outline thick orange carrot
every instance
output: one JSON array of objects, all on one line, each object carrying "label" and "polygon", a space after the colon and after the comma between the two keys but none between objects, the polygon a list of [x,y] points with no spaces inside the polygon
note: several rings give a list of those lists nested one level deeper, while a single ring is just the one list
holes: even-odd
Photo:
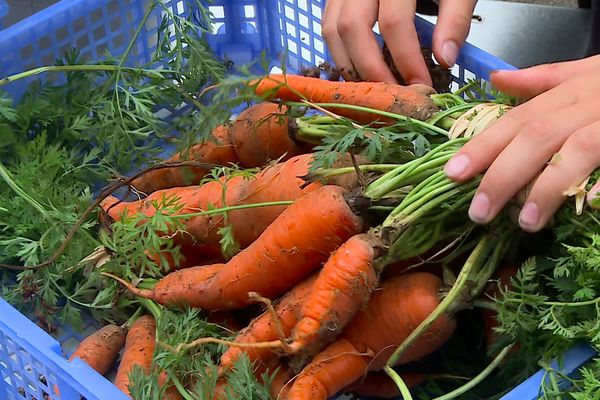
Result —
[{"label": "thick orange carrot", "polygon": [[[284,334],[288,338],[291,334],[292,330],[299,320],[302,305],[312,289],[317,276],[315,273],[297,285],[278,300],[274,305],[274,309]],[[279,339],[276,324],[270,312],[266,311],[263,314],[256,318],[244,329],[238,334],[235,340],[236,343],[252,343],[273,341]],[[243,348],[230,346],[220,357],[220,370],[222,371],[233,367],[235,363],[242,353],[246,353],[251,361],[259,361],[266,362],[276,355],[272,349],[256,348]]]},{"label": "thick orange carrot", "polygon": [[[212,132],[212,136],[193,146],[188,150],[174,155],[164,162],[192,161],[196,161],[209,164],[222,165],[238,164],[240,161],[235,151],[231,141],[229,125],[219,125]],[[211,170],[210,166],[206,167],[196,166],[179,166],[152,170],[133,181],[132,186],[137,190],[148,194],[161,189],[196,184]]]},{"label": "thick orange carrot", "polygon": [[[439,291],[442,287],[442,281],[434,275],[426,273],[414,273],[393,278],[383,283],[381,290],[374,291],[366,308],[359,311],[346,327],[338,339],[315,357],[311,363],[306,366],[296,379],[288,395],[288,400],[307,399],[315,400],[320,399],[325,400],[370,371],[381,370],[395,349],[440,303]],[[399,364],[411,362],[429,354],[436,350],[451,336],[455,328],[455,320],[448,316],[444,315],[433,323],[427,331],[400,357]]]},{"label": "thick orange carrot", "polygon": [[68,360],[71,361],[77,357],[93,368],[94,370],[103,375],[107,373],[111,368],[120,351],[125,343],[125,333],[122,327],[111,325],[107,325],[85,338],[78,346]]},{"label": "thick orange carrot", "polygon": [[[159,202],[166,197],[177,197],[183,206],[176,214],[187,214],[225,206],[242,205],[266,202],[295,200],[303,195],[320,187],[320,183],[307,184],[301,177],[307,174],[313,159],[313,155],[300,155],[282,163],[267,167],[252,178],[248,179],[238,176],[228,179],[222,178],[218,181],[208,182],[199,187],[180,187],[157,191],[141,201],[127,202],[119,202],[115,197],[109,197],[103,201],[102,207],[113,220],[120,220],[123,214],[132,215],[139,212],[146,216],[151,216],[157,211],[153,202]],[[220,213],[209,216],[192,217],[185,220],[186,233],[176,235],[174,239],[175,243],[190,246],[196,246],[198,252],[209,257],[220,253],[220,240],[219,229],[224,226],[224,217]],[[253,242],[275,218],[285,210],[286,206],[270,206],[230,212],[230,218],[234,237],[242,248]],[[223,190],[225,190],[225,198],[223,202]],[[169,235],[175,232],[164,232]]]},{"label": "thick orange carrot", "polygon": [[366,304],[372,291],[375,287],[377,279],[373,266],[375,251],[372,241],[367,234],[360,234],[351,238],[331,255],[319,273],[316,281],[310,293],[302,304],[302,317],[293,330],[291,348],[295,352],[301,351],[310,356],[319,351],[321,347],[333,340],[346,325],[360,308]]},{"label": "thick orange carrot", "polygon": [[[435,92],[432,88],[422,85],[403,86],[394,84],[369,82],[336,82],[296,75],[270,75],[258,81],[255,90],[258,95],[265,96],[270,100],[276,98],[287,101],[300,101],[303,97],[312,102],[319,103],[331,103],[355,105],[393,113],[420,120],[426,120],[431,117],[437,108],[429,96]],[[331,111],[364,124],[370,123],[378,120],[396,122],[371,113],[343,108],[332,107]]]},{"label": "thick orange carrot", "polygon": [[114,382],[115,386],[125,393],[129,395],[129,375],[135,366],[141,367],[146,373],[150,372],[155,345],[155,334],[156,326],[154,318],[148,314],[137,319],[132,325],[126,337],[124,352],[121,359]]},{"label": "thick orange carrot", "polygon": [[260,167],[265,165],[270,161],[279,159],[286,160],[292,157],[309,151],[307,147],[296,143],[289,129],[288,108],[274,103],[266,102],[260,102],[246,109],[237,117],[231,128],[231,135],[235,150],[241,162],[244,167]]},{"label": "thick orange carrot", "polygon": [[[236,255],[207,279],[207,274],[202,271],[202,267],[180,270],[163,277],[152,290],[143,290],[127,285],[134,294],[154,300],[161,304],[184,304],[209,310],[221,310],[242,308],[252,303],[249,293],[254,292],[271,299],[277,298],[318,269],[321,263],[326,261],[330,253],[362,229],[362,219],[353,213],[346,201],[344,188],[328,185],[309,193],[297,200],[280,215],[260,236],[256,241]],[[203,274],[201,279],[195,278],[198,273]]]},{"label": "thick orange carrot", "polygon": [[[375,398],[400,398],[401,394],[397,386],[389,376],[385,372],[379,371],[370,372],[343,390],[357,396],[361,396]],[[399,373],[406,385],[410,388],[425,382],[427,377],[425,373],[403,372]]]}]

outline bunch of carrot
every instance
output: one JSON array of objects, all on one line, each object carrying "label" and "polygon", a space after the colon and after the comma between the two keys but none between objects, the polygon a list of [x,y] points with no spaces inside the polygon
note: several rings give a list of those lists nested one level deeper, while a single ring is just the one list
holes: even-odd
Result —
[{"label": "bunch of carrot", "polygon": [[[459,185],[446,179],[440,168],[468,139],[446,140],[422,156],[402,164],[371,164],[351,152],[329,169],[311,169],[315,156],[310,145],[295,133],[288,111],[300,102],[325,114],[331,126],[360,129],[363,123],[389,127],[401,120],[429,125],[434,132],[470,108],[456,95],[456,105],[449,106],[429,88],[353,82],[330,82],[290,75],[272,75],[252,84],[268,101],[278,99],[284,103],[261,102],[247,109],[234,121],[214,129],[212,138],[172,157],[166,164],[135,180],[131,185],[148,196],[131,202],[108,196],[102,203],[102,218],[112,224],[138,214],[146,218],[162,211],[158,205],[165,198],[173,198],[180,205],[170,217],[182,220],[184,227],[166,224],[161,234],[174,240],[186,258],[158,280],[149,284],[142,275],[134,282],[120,274],[104,272],[109,282],[117,281],[124,287],[123,295],[170,309],[198,308],[207,313],[229,316],[250,310],[252,318],[233,328],[234,337],[222,341],[215,372],[213,398],[227,398],[227,383],[221,379],[243,357],[253,363],[257,380],[266,371],[276,372],[268,384],[272,399],[327,399],[344,390],[364,395],[389,397],[409,393],[409,388],[430,379],[435,374],[396,368],[426,359],[443,347],[457,329],[457,314],[482,295],[511,244],[512,230],[475,229],[466,218],[466,207],[478,180]],[[129,395],[135,365],[146,375],[159,375],[159,386],[167,386],[163,398],[195,398],[184,383],[172,384],[173,371],[161,372],[156,363],[159,350],[156,316],[145,315],[131,320],[127,330],[110,325],[85,340],[74,354],[104,375],[122,350],[115,384]],[[236,251],[224,255],[221,250],[224,231],[239,245]],[[201,341],[170,348],[171,353],[191,352]],[[235,164],[243,171],[215,176],[213,171],[230,171]],[[199,167],[176,162],[187,159],[206,164]],[[199,373],[187,380],[196,384],[207,375]],[[255,313],[257,303],[267,305],[262,313]]]}]

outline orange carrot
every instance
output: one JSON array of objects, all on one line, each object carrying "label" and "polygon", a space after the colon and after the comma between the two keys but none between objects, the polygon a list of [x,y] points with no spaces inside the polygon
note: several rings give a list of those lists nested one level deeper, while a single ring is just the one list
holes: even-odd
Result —
[{"label": "orange carrot", "polygon": [[266,102],[261,102],[246,109],[237,117],[231,128],[231,135],[235,150],[241,162],[244,167],[257,167],[264,166],[270,161],[279,159],[286,160],[292,157],[309,151],[308,146],[296,144],[289,129],[288,108],[274,103]]},{"label": "orange carrot", "polygon": [[[290,336],[293,328],[297,323],[300,317],[301,306],[309,294],[313,287],[314,283],[317,278],[317,274],[314,274],[297,285],[283,296],[274,305],[274,309],[286,337]],[[263,314],[256,318],[244,329],[238,334],[235,340],[236,343],[252,343],[273,341],[279,339],[276,324],[270,312],[266,311]],[[257,361],[266,362],[276,355],[273,350],[261,348],[248,348],[244,349],[237,347],[231,346],[220,356],[220,370],[221,372],[234,366],[238,358],[245,352],[250,361]]]},{"label": "orange carrot", "polygon": [[130,383],[129,376],[135,366],[141,367],[146,374],[150,372],[155,345],[155,335],[156,325],[153,317],[148,314],[137,319],[132,325],[126,337],[125,346],[124,350],[114,383],[114,385],[128,395],[130,395],[129,388]]},{"label": "orange carrot", "polygon": [[[305,367],[294,382],[288,395],[288,400],[307,399],[327,399],[354,382],[369,371],[381,370],[395,349],[440,303],[439,291],[442,287],[442,281],[434,275],[426,273],[414,273],[393,278],[383,283],[381,290],[374,291],[366,308],[359,311],[346,327],[338,339],[315,357],[312,362]],[[399,364],[407,363],[428,355],[440,347],[453,333],[456,325],[455,320],[444,314],[432,324],[429,329],[410,346],[400,359]]]},{"label": "orange carrot", "polygon": [[377,278],[373,266],[375,251],[372,239],[367,234],[360,234],[351,238],[332,254],[319,273],[316,281],[310,293],[302,304],[302,318],[295,327],[292,335],[293,341],[290,345],[291,349],[296,352],[301,350],[310,356],[319,351],[320,347],[332,341],[346,325],[360,308],[366,304],[376,284]]},{"label": "orange carrot", "polygon": [[[329,81],[296,75],[270,75],[258,81],[255,90],[258,95],[266,96],[268,100],[276,98],[286,101],[300,101],[303,97],[311,102],[344,104],[360,106],[393,113],[420,120],[427,120],[438,110],[429,95],[436,93],[433,89],[423,85],[404,86],[379,82],[349,82]],[[364,124],[370,123],[378,120],[390,122],[397,122],[372,113],[342,108],[332,107],[331,111]]]},{"label": "orange carrot", "polygon": [[103,375],[107,373],[111,368],[120,351],[125,343],[125,332],[121,327],[114,325],[107,325],[85,338],[77,347],[69,359],[69,362],[76,358],[79,358],[99,373]]},{"label": "orange carrot", "polygon": [[[345,387],[344,392],[348,392],[358,396],[377,398],[399,398],[401,394],[397,386],[387,373],[380,371],[369,372],[369,373],[346,388]],[[426,380],[427,374],[411,372],[403,372],[399,374],[409,389],[422,383]]]},{"label": "orange carrot", "polygon": [[[277,201],[293,200],[321,186],[320,182],[306,185],[301,177],[306,175],[313,159],[311,155],[300,155],[289,160],[266,168],[250,179],[246,179],[241,176],[236,176],[229,179],[222,178],[218,181],[210,181],[199,187],[181,187],[157,191],[141,201],[122,202],[111,196],[103,201],[102,207],[113,220],[121,220],[123,213],[130,215],[141,213],[146,216],[151,216],[157,211],[152,202],[160,202],[163,198],[176,196],[183,206],[176,214],[187,214],[219,207]],[[175,235],[174,240],[176,244],[196,246],[198,252],[209,257],[220,253],[220,240],[219,229],[224,226],[224,217],[220,214],[213,215],[192,217],[185,220],[186,233]],[[285,210],[286,206],[270,206],[230,212],[230,219],[234,237],[242,248],[253,242],[275,218]],[[225,190],[225,198],[223,202],[223,190]],[[175,232],[165,232],[165,234],[172,234]]]},{"label": "orange carrot", "polygon": [[[176,271],[162,278],[152,290],[144,290],[135,288],[121,280],[134,294],[154,300],[161,304],[184,304],[209,310],[221,310],[242,308],[252,303],[248,293],[256,292],[265,297],[273,299],[281,295],[311,274],[327,259],[330,253],[362,228],[362,219],[354,214],[346,202],[344,188],[328,185],[320,188],[298,199],[280,215],[260,236],[256,241],[236,255],[222,267],[217,269],[212,276],[207,277],[200,267]],[[198,273],[203,274],[202,279],[195,278]]]},{"label": "orange carrot", "polygon": [[[230,137],[230,127],[227,125],[219,125],[212,132],[212,136],[193,146],[187,151],[177,153],[170,158],[165,162],[196,161],[210,164],[223,165],[235,164],[240,163]],[[132,186],[137,190],[148,194],[160,189],[197,184],[211,169],[211,167],[191,166],[179,167],[174,167],[155,169],[143,175],[132,182]]]}]

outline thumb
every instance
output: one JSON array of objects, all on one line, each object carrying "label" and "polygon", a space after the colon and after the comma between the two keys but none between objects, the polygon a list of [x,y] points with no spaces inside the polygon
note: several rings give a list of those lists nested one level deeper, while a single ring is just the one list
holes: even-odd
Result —
[{"label": "thumb", "polygon": [[448,68],[452,67],[456,62],[460,49],[464,43],[469,33],[474,8],[477,0],[462,0],[459,2],[447,0],[440,0],[437,23],[434,30],[432,40],[432,49],[436,59],[439,63]]},{"label": "thumb", "polygon": [[600,209],[600,181],[598,181],[592,188],[589,192],[587,196],[587,202],[590,207],[596,209]]},{"label": "thumb", "polygon": [[490,81],[495,88],[509,95],[517,97],[526,100],[530,99],[559,85],[568,79],[576,75],[586,72],[591,69],[600,66],[600,55],[588,58],[574,61],[563,62],[551,64],[545,64],[519,70],[509,71],[508,70],[496,71],[490,74]]}]

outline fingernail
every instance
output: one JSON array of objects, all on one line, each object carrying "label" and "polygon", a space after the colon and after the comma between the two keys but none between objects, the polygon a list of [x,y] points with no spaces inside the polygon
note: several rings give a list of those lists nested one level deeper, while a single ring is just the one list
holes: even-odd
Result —
[{"label": "fingernail", "polygon": [[468,156],[462,154],[454,157],[449,160],[444,167],[444,171],[449,178],[453,179],[460,178],[468,168],[470,162]]},{"label": "fingernail", "polygon": [[527,202],[524,206],[521,211],[519,217],[519,223],[522,228],[527,229],[535,229],[539,222],[540,217],[539,208],[537,204],[532,202]]},{"label": "fingernail", "polygon": [[459,48],[456,42],[449,40],[444,43],[442,47],[442,56],[448,67],[452,67],[456,62],[458,56]]},{"label": "fingernail", "polygon": [[477,223],[486,223],[490,212],[490,202],[488,196],[484,193],[478,193],[474,198],[471,203],[469,210],[469,216],[471,220]]},{"label": "fingernail", "polygon": [[589,192],[587,196],[587,202],[589,206],[596,209],[600,209],[600,182],[595,185],[592,188]]}]

